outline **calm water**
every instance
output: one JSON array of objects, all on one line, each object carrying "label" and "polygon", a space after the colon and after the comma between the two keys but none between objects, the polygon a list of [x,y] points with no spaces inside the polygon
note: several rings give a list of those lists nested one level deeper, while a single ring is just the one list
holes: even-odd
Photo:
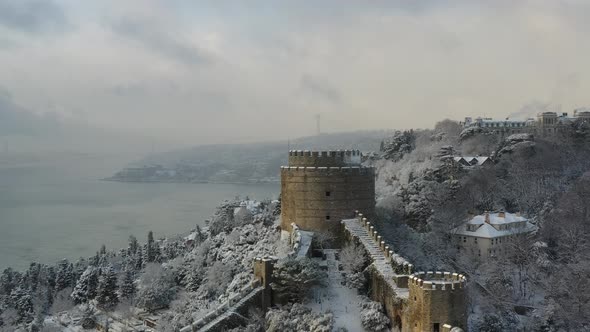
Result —
[{"label": "calm water", "polygon": [[148,230],[154,231],[156,237],[184,233],[211,216],[216,206],[224,199],[230,199],[238,195],[259,199],[276,197],[280,189],[278,184],[259,185],[203,184],[153,184],[106,182],[96,180],[110,175],[128,161],[122,158],[108,157],[96,157],[77,155],[32,162],[8,163],[0,161],[0,270],[10,266],[21,269],[26,267],[30,261],[52,263],[62,258],[75,259],[81,256],[91,256],[103,243],[109,248],[118,248],[126,246],[128,237],[132,234],[145,242]]}]

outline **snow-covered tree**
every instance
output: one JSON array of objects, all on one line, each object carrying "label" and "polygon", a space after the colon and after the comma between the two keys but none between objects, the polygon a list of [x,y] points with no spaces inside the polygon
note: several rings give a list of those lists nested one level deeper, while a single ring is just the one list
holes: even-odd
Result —
[{"label": "snow-covered tree", "polygon": [[137,256],[135,260],[135,265],[134,267],[136,271],[140,271],[143,267],[145,263],[143,255],[142,250],[138,250],[137,252]]},{"label": "snow-covered tree", "polygon": [[119,303],[119,299],[117,293],[117,276],[111,265],[103,270],[99,280],[96,297],[99,306],[104,309],[108,310],[112,309]]},{"label": "snow-covered tree", "polygon": [[12,290],[10,297],[11,302],[13,306],[16,310],[18,315],[17,323],[27,323],[31,322],[34,318],[34,308],[32,298],[30,292],[26,290],[19,287]]},{"label": "snow-covered tree", "polygon": [[383,158],[391,160],[396,161],[400,159],[406,154],[410,152],[414,149],[415,145],[416,137],[413,131],[396,131],[393,136],[381,142],[381,146],[380,148]]},{"label": "snow-covered tree", "polygon": [[147,263],[149,263],[154,262],[155,258],[154,245],[154,241],[153,232],[149,230],[148,235],[148,239],[145,248],[145,259]]},{"label": "snow-covered tree", "polygon": [[88,266],[79,279],[76,284],[72,292],[71,297],[76,304],[84,303],[90,300],[95,298],[97,294],[98,282],[98,271],[96,267],[92,266]]},{"label": "snow-covered tree", "polygon": [[500,332],[505,331],[505,326],[502,320],[498,315],[492,314],[485,314],[480,321],[478,325],[478,331],[483,332]]},{"label": "snow-covered tree", "polygon": [[175,290],[174,283],[169,273],[162,268],[160,264],[149,264],[140,278],[140,286],[136,298],[137,302],[137,306],[145,309],[151,311],[167,307],[175,296]]},{"label": "snow-covered tree", "polygon": [[340,252],[340,263],[346,274],[345,280],[348,287],[355,289],[360,289],[364,287],[366,280],[366,278],[363,272],[367,265],[369,260],[366,252],[363,247],[352,242],[349,242]]},{"label": "snow-covered tree", "polygon": [[132,299],[136,292],[135,279],[134,274],[132,270],[126,269],[128,270],[125,270],[123,278],[121,280],[119,288],[121,297],[123,299],[128,299],[126,300]]},{"label": "snow-covered tree", "polygon": [[320,268],[318,264],[309,259],[286,259],[275,266],[273,273],[273,278],[272,287],[279,297],[289,302],[299,302],[305,297],[313,286],[321,284],[325,281],[326,275]]},{"label": "snow-covered tree", "polygon": [[[207,282],[206,287],[208,294],[212,297],[216,297],[223,293],[233,278],[235,265],[231,264],[224,263],[220,261],[216,261],[207,271]],[[199,277],[196,275],[195,279]]]},{"label": "snow-covered tree", "polygon": [[55,282],[55,287],[56,293],[68,287],[72,287],[72,276],[73,266],[69,263],[67,259],[64,259],[58,263]]},{"label": "snow-covered tree", "polygon": [[7,295],[9,295],[12,291],[16,285],[15,284],[15,272],[10,268],[8,268],[4,270],[0,276],[0,294]]},{"label": "snow-covered tree", "polygon": [[191,264],[183,279],[182,283],[185,288],[190,291],[196,291],[200,287],[205,276],[205,269],[203,266],[202,259],[198,259],[197,261]]},{"label": "snow-covered tree", "polygon": [[128,250],[131,255],[135,255],[137,253],[139,246],[139,244],[137,239],[135,236],[131,235],[129,238],[128,243],[129,241]]}]

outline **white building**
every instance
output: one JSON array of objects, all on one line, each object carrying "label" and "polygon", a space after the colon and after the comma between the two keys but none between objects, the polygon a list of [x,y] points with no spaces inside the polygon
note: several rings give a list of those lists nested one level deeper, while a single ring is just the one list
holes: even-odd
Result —
[{"label": "white building", "polygon": [[485,260],[491,257],[496,257],[504,255],[511,249],[511,245],[518,237],[535,232],[538,228],[527,219],[518,213],[514,214],[504,212],[492,213],[487,212],[484,214],[472,217],[464,224],[452,230],[453,236],[458,249],[481,260]]}]

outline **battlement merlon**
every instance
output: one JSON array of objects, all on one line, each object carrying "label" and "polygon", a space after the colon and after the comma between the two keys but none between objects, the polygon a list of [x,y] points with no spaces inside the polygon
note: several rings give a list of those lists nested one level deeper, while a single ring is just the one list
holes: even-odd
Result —
[{"label": "battlement merlon", "polygon": [[362,166],[341,166],[333,167],[321,166],[317,167],[313,166],[281,166],[281,171],[283,172],[296,174],[299,173],[307,173],[320,175],[325,176],[336,173],[356,175],[363,175],[374,174],[375,170],[372,166],[368,167]]},{"label": "battlement merlon", "polygon": [[331,167],[354,166],[361,166],[361,152],[358,150],[346,150],[324,151],[293,150],[292,150],[289,153],[289,166],[312,166],[319,167],[317,166]]},{"label": "battlement merlon", "polygon": [[466,287],[467,278],[461,274],[446,272],[435,272],[429,271],[427,272],[419,272],[411,275],[409,279],[409,283],[413,285],[417,286],[425,290],[446,290],[461,289]]}]

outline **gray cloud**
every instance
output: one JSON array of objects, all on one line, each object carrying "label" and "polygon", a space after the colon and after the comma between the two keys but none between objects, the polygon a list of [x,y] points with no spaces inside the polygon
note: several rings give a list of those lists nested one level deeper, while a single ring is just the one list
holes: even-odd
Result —
[{"label": "gray cloud", "polygon": [[110,26],[115,33],[122,37],[135,41],[151,51],[170,58],[182,63],[190,65],[206,64],[212,61],[212,57],[203,50],[161,27],[157,22],[147,20],[128,18],[122,18],[111,22]]},{"label": "gray cloud", "polygon": [[116,96],[123,97],[129,97],[142,96],[148,93],[148,87],[144,83],[138,82],[134,82],[130,83],[126,83],[118,84],[106,90]]},{"label": "gray cloud", "polygon": [[340,93],[329,83],[324,80],[322,80],[315,78],[310,75],[305,75],[301,78],[300,85],[300,90],[303,94],[308,96],[312,99],[316,101],[327,101],[332,103],[336,103],[340,102],[342,98]]},{"label": "gray cloud", "polygon": [[62,29],[67,23],[67,21],[64,9],[52,0],[0,0],[0,25],[13,29],[32,33],[43,32],[53,29]]},{"label": "gray cloud", "polygon": [[[356,129],[429,127],[444,117],[460,119],[466,116],[526,116],[544,105],[521,106],[534,99],[561,106],[564,112],[589,104],[590,68],[586,56],[590,51],[588,14],[590,6],[579,0],[473,1],[462,0],[390,1],[262,1],[251,4],[222,1],[148,0],[53,0],[63,5],[69,23],[77,28],[64,39],[36,40],[37,33],[10,33],[12,29],[45,31],[43,17],[31,14],[41,22],[23,29],[23,14],[9,15],[5,8],[28,8],[17,1],[0,0],[1,32],[9,31],[0,37],[0,83],[10,89],[15,102],[40,112],[48,111],[48,105],[58,105],[55,110],[69,120],[81,109],[88,124],[188,142],[206,143],[302,136],[315,132],[314,114],[321,113],[324,132]],[[2,46],[4,38],[18,46]]]}]

